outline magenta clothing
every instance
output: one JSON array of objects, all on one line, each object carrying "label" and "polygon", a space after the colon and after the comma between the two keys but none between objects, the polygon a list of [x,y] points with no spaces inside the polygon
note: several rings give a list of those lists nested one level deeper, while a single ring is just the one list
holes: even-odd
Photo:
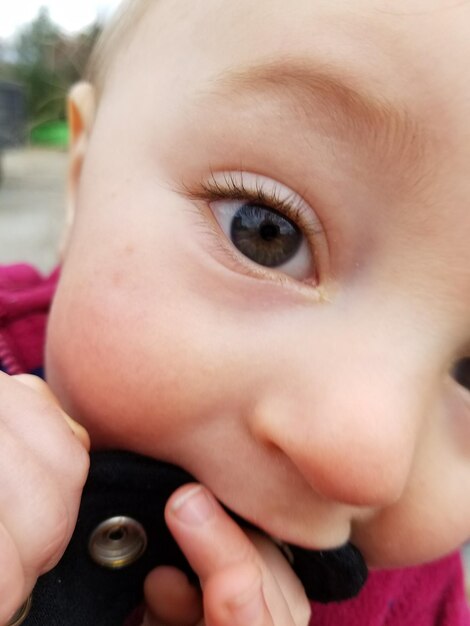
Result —
[{"label": "magenta clothing", "polygon": [[[460,556],[456,553],[435,562],[412,568],[372,572],[365,586],[357,598],[345,602],[326,605],[312,604],[311,626],[470,626],[470,614],[465,595],[463,571]],[[25,372],[40,372],[44,359],[44,341],[48,312],[58,278],[58,271],[53,272],[49,277],[43,277],[32,267],[25,265],[0,266],[0,368],[10,374]],[[137,610],[134,618],[130,617],[125,626],[140,626],[141,611]]]},{"label": "magenta clothing", "polygon": [[44,358],[44,346],[45,330],[49,308],[58,278],[58,271],[53,272],[49,277],[45,278],[31,266],[22,265],[0,266],[0,368],[12,375],[27,372],[35,372],[43,366]]},{"label": "magenta clothing", "polygon": [[465,595],[462,565],[458,554],[454,554],[433,563],[417,567],[385,571],[372,572],[365,586],[357,598],[335,605],[313,605],[311,626],[466,626],[470,624],[470,614]]}]

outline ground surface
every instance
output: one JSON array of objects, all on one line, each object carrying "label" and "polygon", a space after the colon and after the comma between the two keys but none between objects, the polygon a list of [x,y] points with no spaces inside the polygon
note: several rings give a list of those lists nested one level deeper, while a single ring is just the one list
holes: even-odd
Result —
[{"label": "ground surface", "polygon": [[57,250],[65,209],[65,181],[67,162],[67,157],[64,152],[36,149],[7,150],[3,156],[3,181],[0,187],[0,263],[11,263],[21,261],[33,263],[46,273],[57,263]]}]

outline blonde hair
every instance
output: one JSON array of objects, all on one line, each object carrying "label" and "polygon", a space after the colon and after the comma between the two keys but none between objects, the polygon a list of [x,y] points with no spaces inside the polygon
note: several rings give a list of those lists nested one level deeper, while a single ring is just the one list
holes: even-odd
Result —
[{"label": "blonde hair", "polygon": [[105,26],[96,43],[90,56],[85,73],[85,78],[95,87],[98,97],[103,89],[106,75],[112,62],[115,58],[119,49],[128,43],[131,35],[151,5],[158,1],[156,0],[123,0],[110,22]]}]

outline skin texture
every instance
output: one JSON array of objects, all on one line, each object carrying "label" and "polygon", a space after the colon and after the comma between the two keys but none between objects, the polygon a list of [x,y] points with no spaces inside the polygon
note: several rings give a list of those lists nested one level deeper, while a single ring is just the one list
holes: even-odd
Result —
[{"label": "skin texture", "polygon": [[87,433],[61,410],[55,398],[45,383],[36,377],[25,375],[11,377],[0,373],[0,395],[2,399],[0,410],[0,471],[1,475],[0,508],[0,624],[4,625],[30,593],[39,575],[51,569],[60,559],[71,537],[75,524],[82,490],[87,476],[89,463],[87,451],[90,445]]},{"label": "skin texture", "polygon": [[[93,446],[129,449],[180,464],[226,505],[273,536],[311,548],[332,548],[351,538],[372,567],[402,566],[432,560],[458,547],[470,535],[470,393],[450,377],[454,362],[470,353],[469,161],[470,157],[469,4],[438,0],[357,0],[353,2],[296,0],[288,4],[275,0],[194,3],[169,0],[154,5],[112,65],[95,116],[90,87],[77,90],[73,100],[85,123],[77,126],[71,181],[74,219],[65,252],[63,271],[50,319],[47,346],[48,381],[64,409],[88,430]],[[311,257],[301,278],[251,263],[233,248],[214,217],[220,204],[202,199],[204,185],[242,173],[245,188],[278,189],[286,197],[299,197]],[[226,585],[232,588],[252,576],[262,580],[263,616],[244,624],[289,624],[284,611],[266,600],[273,587],[261,569],[259,553],[234,566],[253,569],[234,574],[228,553],[223,547],[205,579],[206,624],[232,623],[213,598]],[[182,531],[170,502],[169,525],[189,555],[201,544],[203,553],[193,557],[199,570],[212,550],[193,530]],[[309,97],[294,106],[286,102],[286,91],[305,94],[305,67],[316,75]],[[286,85],[258,73],[246,81],[247,68],[264,64],[282,72]],[[360,92],[369,105],[365,109],[352,94]],[[154,624],[179,622],[154,616]]]}]

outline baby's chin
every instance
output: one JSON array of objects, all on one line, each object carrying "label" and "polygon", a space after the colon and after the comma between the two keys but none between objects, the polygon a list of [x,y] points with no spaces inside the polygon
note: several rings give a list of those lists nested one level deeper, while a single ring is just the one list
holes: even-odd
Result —
[{"label": "baby's chin", "polygon": [[[387,570],[418,566],[437,561],[460,549],[460,546],[466,542],[467,538],[457,533],[453,535],[436,533],[430,522],[426,530],[420,520],[408,519],[405,513],[392,516],[384,524],[380,513],[375,517],[356,521],[349,519],[338,521],[337,527],[338,533],[332,531],[330,537],[343,536],[343,540],[326,539],[321,527],[318,532],[311,525],[311,531],[304,526],[300,532],[292,531],[292,518],[281,524],[279,532],[273,531],[272,518],[263,523],[266,518],[257,517],[257,526],[282,547],[287,545],[286,554],[294,546],[299,552],[338,555],[346,554],[347,559],[352,558],[353,568],[372,570]],[[341,552],[347,546],[348,552]],[[331,527],[336,526],[332,520]]]}]

